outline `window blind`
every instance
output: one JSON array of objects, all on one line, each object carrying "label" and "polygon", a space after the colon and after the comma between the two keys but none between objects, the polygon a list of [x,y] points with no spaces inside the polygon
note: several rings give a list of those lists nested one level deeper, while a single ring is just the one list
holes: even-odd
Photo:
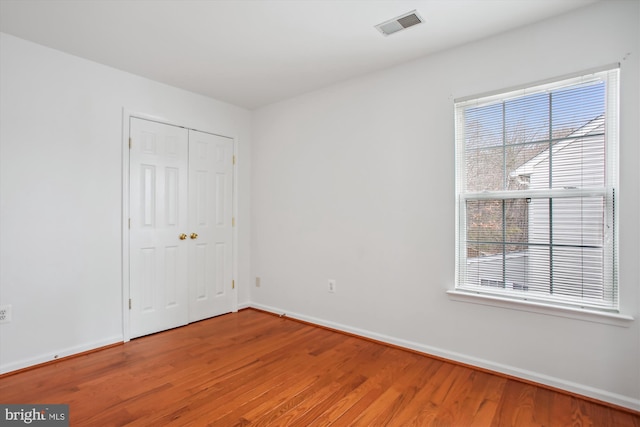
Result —
[{"label": "window blind", "polygon": [[456,124],[456,217],[456,287],[462,290],[511,298],[543,301],[557,304],[616,311],[618,307],[617,278],[617,226],[615,205],[618,176],[618,81],[619,69],[615,68],[487,96],[455,102]]}]

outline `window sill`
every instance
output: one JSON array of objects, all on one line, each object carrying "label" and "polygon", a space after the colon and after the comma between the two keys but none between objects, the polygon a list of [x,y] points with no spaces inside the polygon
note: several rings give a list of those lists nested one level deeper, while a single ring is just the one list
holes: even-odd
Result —
[{"label": "window sill", "polygon": [[632,316],[622,314],[575,308],[558,306],[536,302],[514,300],[497,296],[478,294],[466,291],[456,290],[448,290],[447,293],[450,299],[461,302],[492,306],[541,314],[561,317],[622,327],[630,327],[634,319]]}]

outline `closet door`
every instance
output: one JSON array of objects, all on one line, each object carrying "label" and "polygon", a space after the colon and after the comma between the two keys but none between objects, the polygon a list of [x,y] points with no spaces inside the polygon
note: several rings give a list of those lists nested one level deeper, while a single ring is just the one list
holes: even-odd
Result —
[{"label": "closet door", "polygon": [[235,291],[232,284],[233,252],[232,247],[233,139],[191,130],[189,134],[189,270],[189,321],[195,321],[233,311]]},{"label": "closet door", "polygon": [[183,325],[188,323],[188,295],[186,283],[188,263],[189,240],[187,235],[188,227],[188,131],[183,128],[135,118],[130,118],[130,326],[131,338]]}]

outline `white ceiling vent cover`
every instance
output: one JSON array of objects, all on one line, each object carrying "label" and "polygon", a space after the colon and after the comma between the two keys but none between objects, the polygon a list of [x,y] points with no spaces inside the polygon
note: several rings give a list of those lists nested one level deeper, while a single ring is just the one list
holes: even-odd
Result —
[{"label": "white ceiling vent cover", "polygon": [[382,34],[386,36],[416,25],[424,22],[424,21],[417,12],[418,11],[414,10],[413,11],[406,13],[391,20],[382,23],[375,26]]}]

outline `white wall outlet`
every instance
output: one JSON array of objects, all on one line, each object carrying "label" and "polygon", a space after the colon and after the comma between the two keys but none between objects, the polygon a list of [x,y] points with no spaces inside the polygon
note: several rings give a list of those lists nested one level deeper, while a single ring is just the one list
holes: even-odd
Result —
[{"label": "white wall outlet", "polygon": [[337,292],[336,291],[336,281],[332,279],[329,279],[328,282],[328,292],[333,293]]},{"label": "white wall outlet", "polygon": [[255,285],[256,287],[260,287],[261,283],[261,281],[260,277],[256,277],[255,280]]},{"label": "white wall outlet", "polygon": [[12,306],[10,305],[3,305],[1,306],[0,307],[0,324],[3,323],[7,323],[11,322],[12,314]]}]

